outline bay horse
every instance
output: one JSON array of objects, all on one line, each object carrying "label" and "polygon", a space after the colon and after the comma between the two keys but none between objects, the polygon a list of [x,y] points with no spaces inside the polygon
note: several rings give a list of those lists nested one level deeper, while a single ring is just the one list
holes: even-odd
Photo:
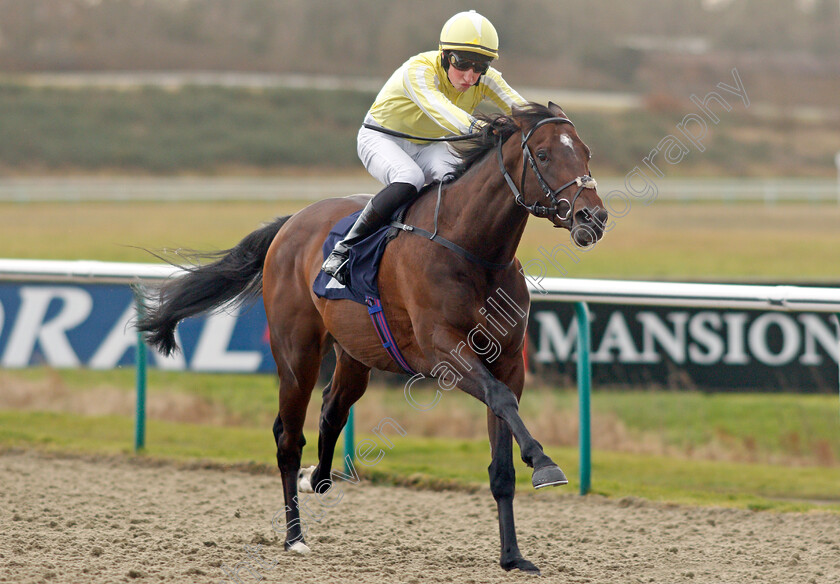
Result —
[{"label": "bay horse", "polygon": [[[457,387],[487,405],[491,460],[488,470],[492,495],[497,503],[501,543],[500,566],[539,574],[538,568],[521,555],[516,539],[513,510],[514,487],[513,438],[517,441],[523,461],[533,469],[532,482],[536,488],[569,482],[526,427],[517,411],[525,374],[523,350],[530,294],[515,254],[530,214],[547,218],[556,226],[568,229],[577,246],[590,246],[602,237],[608,216],[589,173],[590,152],[561,108],[551,103],[547,107],[533,103],[516,109],[511,116],[484,116],[487,123],[478,135],[458,146],[461,161],[451,181],[427,187],[407,212],[404,223],[428,229],[455,244],[449,248],[427,238],[403,232],[390,242],[381,259],[378,281],[383,310],[397,346],[411,370],[435,378],[438,364],[457,362]],[[319,428],[318,464],[307,478],[323,494],[331,485],[331,467],[336,443],[352,405],[365,393],[371,369],[404,373],[382,346],[364,305],[348,300],[324,300],[312,291],[323,260],[322,244],[334,223],[364,206],[369,196],[356,195],[323,200],[257,229],[229,250],[208,254],[209,264],[185,267],[185,273],[148,292],[152,303],[136,326],[146,333],[146,341],[166,355],[177,349],[175,329],[180,320],[262,293],[269,329],[270,345],[279,378],[279,408],[273,429],[286,506],[286,550],[307,553],[297,506],[305,413],[326,351],[333,345],[337,361],[330,385],[324,389]],[[519,320],[491,322],[484,304],[500,289],[518,308]],[[500,329],[507,323],[504,336],[496,332],[498,350],[489,355],[467,337],[480,322]]]}]

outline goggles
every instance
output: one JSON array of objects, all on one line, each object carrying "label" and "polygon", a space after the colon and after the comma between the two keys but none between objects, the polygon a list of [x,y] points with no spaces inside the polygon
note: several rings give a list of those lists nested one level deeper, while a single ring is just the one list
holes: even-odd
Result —
[{"label": "goggles", "polygon": [[476,74],[483,75],[488,71],[490,65],[488,61],[477,61],[468,59],[461,56],[458,53],[449,51],[448,55],[448,59],[451,66],[460,71],[466,71],[472,69]]}]

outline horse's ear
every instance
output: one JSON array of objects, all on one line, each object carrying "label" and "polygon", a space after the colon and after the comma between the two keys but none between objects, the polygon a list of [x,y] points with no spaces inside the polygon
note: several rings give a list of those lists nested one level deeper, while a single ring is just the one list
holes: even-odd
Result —
[{"label": "horse's ear", "polygon": [[548,103],[548,107],[552,114],[559,117],[567,117],[565,113],[560,106],[550,101]]},{"label": "horse's ear", "polygon": [[512,108],[512,115],[506,118],[512,121],[515,126],[524,131],[525,127],[524,128],[525,123],[524,118],[521,114],[523,114],[526,110],[526,106],[518,105],[514,105]]}]

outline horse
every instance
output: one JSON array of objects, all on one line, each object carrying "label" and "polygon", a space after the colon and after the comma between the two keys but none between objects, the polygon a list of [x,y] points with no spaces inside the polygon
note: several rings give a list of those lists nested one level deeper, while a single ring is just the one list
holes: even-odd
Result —
[{"label": "horse", "polygon": [[[449,382],[486,405],[491,461],[488,469],[491,492],[497,504],[501,545],[501,568],[539,574],[539,568],[522,556],[517,543],[513,510],[515,476],[512,439],[517,441],[523,461],[531,468],[534,488],[568,483],[566,476],[527,429],[517,410],[526,375],[523,351],[530,297],[524,274],[515,254],[529,217],[533,214],[569,231],[573,242],[582,247],[594,245],[603,235],[608,217],[589,172],[590,151],[561,107],[549,102],[548,106],[532,103],[516,108],[511,115],[482,116],[485,124],[477,134],[456,147],[461,161],[447,181],[426,187],[404,215],[405,224],[435,229],[431,238],[403,231],[388,244],[381,259],[378,280],[383,312],[399,351],[412,370],[432,378],[442,375],[442,363]],[[183,319],[262,294],[279,385],[279,407],[273,430],[286,507],[285,549],[307,554],[296,496],[305,482],[321,494],[330,489],[333,452],[352,405],[366,392],[371,369],[403,373],[381,344],[365,305],[349,300],[325,300],[312,292],[322,263],[325,238],[336,221],[364,207],[369,195],[324,199],[258,228],[232,248],[207,255],[208,261],[184,267],[185,273],[147,291],[151,306],[135,326],[145,333],[146,341],[166,356],[176,350],[175,326]],[[321,362],[332,344],[337,359],[332,379],[324,391],[319,425],[318,463],[309,473],[301,473],[304,419]],[[509,307],[505,315],[491,315],[484,303],[494,304],[493,294],[504,294]],[[483,342],[477,342],[476,327],[485,327]]]}]

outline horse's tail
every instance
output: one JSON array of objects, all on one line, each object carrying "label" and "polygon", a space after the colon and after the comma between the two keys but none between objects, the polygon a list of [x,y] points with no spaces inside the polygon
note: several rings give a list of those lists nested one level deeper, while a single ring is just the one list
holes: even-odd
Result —
[{"label": "horse's tail", "polygon": [[[265,258],[271,244],[279,230],[291,216],[281,217],[249,234],[231,249],[206,253],[191,253],[189,258],[197,263],[192,266],[180,266],[186,273],[171,278],[159,286],[140,290],[140,294],[146,299],[145,313],[139,318],[136,327],[145,334],[146,341],[166,356],[176,352],[175,327],[183,319],[219,308],[233,301],[240,303],[261,293],[262,287],[262,275]],[[201,266],[197,262],[203,259],[215,259],[210,263]]]}]

